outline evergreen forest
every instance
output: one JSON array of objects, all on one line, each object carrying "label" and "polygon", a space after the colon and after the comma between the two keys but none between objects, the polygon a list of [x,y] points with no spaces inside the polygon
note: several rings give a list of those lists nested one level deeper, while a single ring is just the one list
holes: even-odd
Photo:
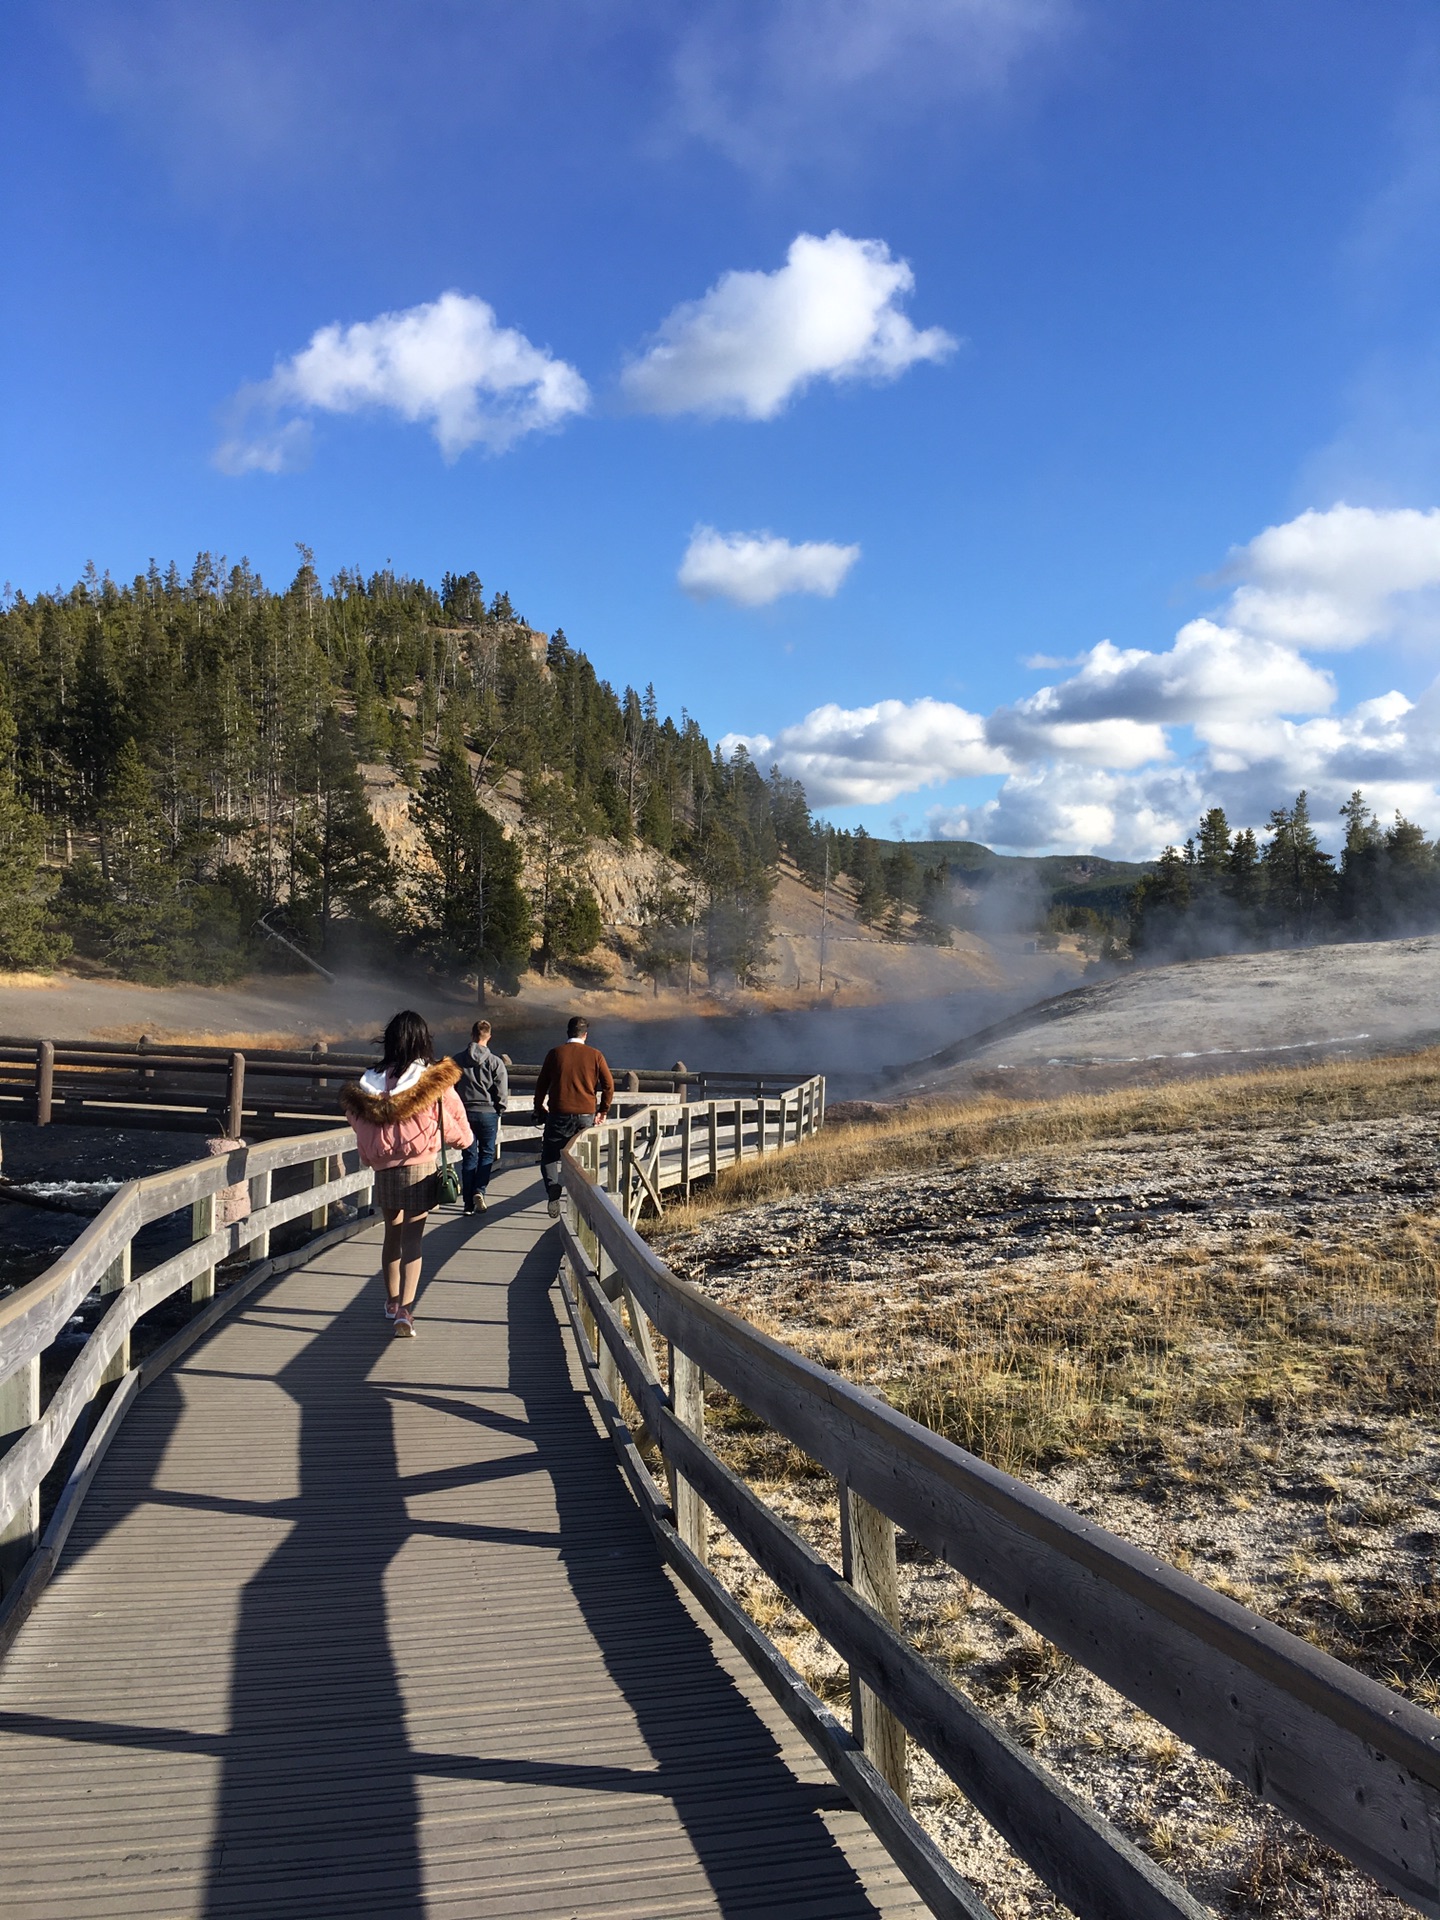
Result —
[{"label": "evergreen forest", "polygon": [[[769,946],[769,901],[782,849],[813,871],[824,844],[798,784],[713,749],[693,719],[661,717],[653,688],[615,690],[564,636],[533,633],[502,591],[487,598],[476,573],[445,574],[438,589],[394,573],[341,572],[324,588],[305,547],[292,582],[275,592],[249,568],[201,554],[187,576],[172,565],[120,585],[91,566],[71,590],[0,601],[0,967],[44,970],[71,956],[133,980],[222,982],[261,966],[354,965],[398,954],[508,988],[526,966],[574,962],[595,947],[603,931],[584,856],[596,836],[670,855],[673,880],[645,902],[645,964],[659,981],[684,962],[745,985],[763,975]],[[368,804],[362,764],[387,766],[406,786],[425,849],[402,871]],[[509,832],[496,814],[502,792],[512,805]]]},{"label": "evergreen forest", "polygon": [[[1211,808],[1182,850],[1170,846],[1134,888],[1122,862],[1089,862],[1090,885],[1064,885],[1064,860],[1005,861],[981,848],[883,842],[815,822],[800,782],[716,750],[691,716],[661,717],[654,688],[616,690],[564,636],[535,633],[502,591],[487,596],[476,573],[445,573],[438,588],[393,572],[341,571],[324,587],[304,546],[291,584],[272,591],[249,566],[200,555],[188,575],[154,566],[124,586],[90,568],[69,591],[0,597],[0,969],[46,970],[68,959],[139,982],[225,982],[261,967],[351,969],[401,958],[510,991],[526,967],[578,966],[605,937],[587,859],[597,842],[656,850],[665,879],[644,898],[630,958],[655,982],[759,983],[769,964],[772,892],[783,857],[816,889],[846,877],[858,920],[894,938],[948,946],[955,930],[1083,934],[1097,958],[1154,960],[1334,938],[1372,938],[1440,927],[1440,847],[1404,818],[1382,826],[1357,791],[1342,810],[1346,838],[1337,860],[1321,850],[1305,793],[1272,814],[1264,842]],[[403,858],[375,820],[364,770],[403,782],[419,844]]]},{"label": "evergreen forest", "polygon": [[1382,825],[1357,789],[1340,810],[1345,836],[1338,859],[1321,849],[1305,791],[1271,813],[1263,845],[1252,829],[1232,830],[1222,808],[1209,809],[1182,850],[1168,846],[1152,871],[1133,891],[1130,917],[1130,945],[1136,959],[1161,960],[1337,939],[1378,939],[1440,928],[1440,842],[1428,841],[1420,828],[1397,813],[1391,825]]}]

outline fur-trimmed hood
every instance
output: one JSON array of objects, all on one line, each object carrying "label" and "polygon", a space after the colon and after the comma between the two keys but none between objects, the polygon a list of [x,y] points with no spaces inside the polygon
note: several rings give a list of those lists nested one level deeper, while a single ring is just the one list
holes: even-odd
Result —
[{"label": "fur-trimmed hood", "polygon": [[445,1058],[423,1068],[413,1081],[403,1074],[395,1090],[389,1093],[375,1090],[373,1083],[381,1080],[378,1072],[368,1073],[358,1081],[347,1083],[340,1091],[340,1104],[348,1117],[362,1119],[376,1126],[404,1122],[432,1105],[460,1080],[461,1070],[453,1059]]}]

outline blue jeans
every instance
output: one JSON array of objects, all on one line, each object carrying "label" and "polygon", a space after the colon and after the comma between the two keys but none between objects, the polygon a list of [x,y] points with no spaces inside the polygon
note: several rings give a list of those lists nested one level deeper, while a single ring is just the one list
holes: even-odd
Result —
[{"label": "blue jeans", "polygon": [[461,1152],[461,1174],[463,1202],[468,1207],[472,1205],[477,1194],[483,1194],[488,1186],[495,1162],[500,1115],[492,1112],[466,1113],[475,1137],[472,1144]]}]

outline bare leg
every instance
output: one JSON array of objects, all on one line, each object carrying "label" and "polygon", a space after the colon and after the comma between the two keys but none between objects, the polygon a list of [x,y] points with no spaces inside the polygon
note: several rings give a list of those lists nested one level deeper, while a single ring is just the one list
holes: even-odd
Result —
[{"label": "bare leg", "polygon": [[421,1276],[421,1244],[428,1215],[421,1214],[405,1218],[401,1229],[400,1260],[403,1279],[402,1305],[413,1306]]},{"label": "bare leg", "polygon": [[382,1246],[382,1267],[387,1297],[393,1301],[399,1301],[401,1294],[402,1237],[404,1232],[404,1217],[402,1209],[384,1211],[385,1224]]}]

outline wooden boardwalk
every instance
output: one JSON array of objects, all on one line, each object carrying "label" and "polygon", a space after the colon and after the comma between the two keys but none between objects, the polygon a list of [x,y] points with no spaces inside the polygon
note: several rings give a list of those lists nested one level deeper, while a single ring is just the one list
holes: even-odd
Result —
[{"label": "wooden boardwalk", "polygon": [[265,1289],[136,1401],[100,1471],[52,1582],[0,1671],[0,1913],[22,1920],[101,1920],[130,1915],[295,1920],[416,1917],[785,1916],[787,1920],[918,1920],[925,1910],[727,1645],[714,1641],[664,1572],[584,1395],[553,1291],[558,1251],[532,1169],[503,1174],[484,1225],[439,1215],[430,1233],[417,1341],[394,1341],[380,1311],[377,1229],[351,1239]]}]

